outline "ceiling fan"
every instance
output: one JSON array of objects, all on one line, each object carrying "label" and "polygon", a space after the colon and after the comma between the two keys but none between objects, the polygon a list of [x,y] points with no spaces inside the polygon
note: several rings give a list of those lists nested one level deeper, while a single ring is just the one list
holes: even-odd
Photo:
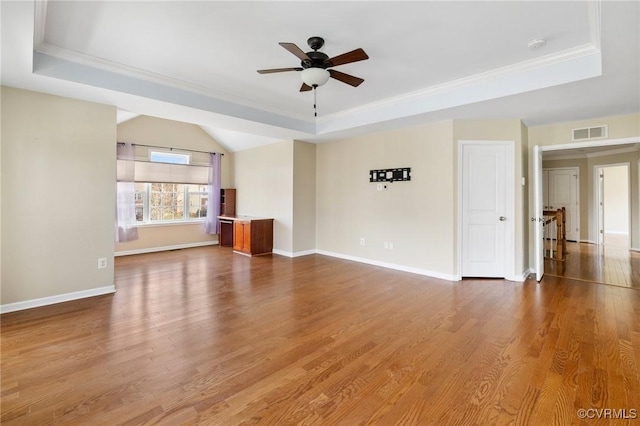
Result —
[{"label": "ceiling fan", "polygon": [[312,51],[304,53],[295,43],[282,42],[278,43],[301,60],[301,67],[269,69],[258,70],[257,72],[261,74],[265,74],[292,71],[300,71],[303,82],[299,92],[309,91],[326,83],[330,77],[355,87],[359,86],[364,80],[360,78],[328,68],[368,59],[369,57],[361,47],[357,49],[331,58],[324,53],[317,51],[324,46],[324,38],[316,36],[309,38],[307,42]]}]

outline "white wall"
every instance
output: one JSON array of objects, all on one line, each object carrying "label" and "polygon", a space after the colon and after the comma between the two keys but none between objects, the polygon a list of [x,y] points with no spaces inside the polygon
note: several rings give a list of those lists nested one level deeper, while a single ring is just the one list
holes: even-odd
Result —
[{"label": "white wall", "polygon": [[[11,310],[18,304],[28,304],[34,300],[72,294],[76,296],[105,293],[114,290],[113,255],[114,257],[116,111],[113,107],[6,87],[2,87],[1,99],[2,179],[2,285],[0,301],[4,311]],[[107,257],[108,268],[97,269],[97,259]]]},{"label": "white wall", "polygon": [[293,254],[304,253],[315,250],[316,246],[316,145],[299,141],[294,141],[293,186]]}]

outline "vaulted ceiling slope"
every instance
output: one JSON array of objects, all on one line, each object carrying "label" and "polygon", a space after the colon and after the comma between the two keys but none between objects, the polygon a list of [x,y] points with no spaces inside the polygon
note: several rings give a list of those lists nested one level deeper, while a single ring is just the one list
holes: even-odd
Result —
[{"label": "vaulted ceiling slope", "polygon": [[[340,2],[158,1],[130,2],[98,1],[2,1],[0,12],[2,16],[2,84],[113,105],[132,115],[142,114],[199,124],[233,151],[277,140],[294,138],[313,142],[423,122],[446,119],[519,118],[530,126],[612,115],[640,112],[640,2],[603,1],[481,1]],[[306,39],[314,35],[326,39],[322,51],[330,57],[362,47],[370,59],[340,66],[339,70],[365,79],[357,89],[333,79],[316,90],[318,117],[313,114],[314,92],[300,92],[300,73],[257,74],[258,69],[300,66],[300,60],[277,44],[291,41],[307,52]],[[528,43],[539,37],[546,42],[538,48],[528,48]]]}]

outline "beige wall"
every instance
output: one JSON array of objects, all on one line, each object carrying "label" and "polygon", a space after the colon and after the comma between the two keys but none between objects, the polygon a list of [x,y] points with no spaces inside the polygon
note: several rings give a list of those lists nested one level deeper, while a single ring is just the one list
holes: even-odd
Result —
[{"label": "beige wall", "polygon": [[274,218],[274,250],[282,252],[289,255],[293,253],[293,208],[294,141],[285,141],[235,153],[234,179],[237,190],[237,214],[244,215],[270,218]]},{"label": "beige wall", "polygon": [[608,125],[608,135],[607,139],[616,139],[621,138],[636,137],[640,135],[640,114],[631,114],[633,115],[616,116],[599,118],[572,122],[567,122],[550,125],[530,127],[529,130],[530,147],[537,145],[542,146],[547,145],[566,144],[571,143],[572,129],[598,126],[603,125]]},{"label": "beige wall", "polygon": [[[1,97],[2,181],[2,284],[0,304],[5,305],[78,292],[84,293],[114,287],[113,254],[115,207],[115,173],[116,111],[113,107],[6,87],[2,87]],[[107,257],[107,269],[97,269],[97,259]]]},{"label": "beige wall", "polygon": [[188,247],[200,245],[217,244],[218,239],[217,235],[204,234],[204,223],[193,223],[195,224],[157,225],[147,225],[138,227],[138,240],[115,244],[116,249],[115,253],[117,256],[147,252],[173,248]]},{"label": "beige wall", "polygon": [[[453,254],[455,250],[455,206],[453,125],[451,120],[417,127],[378,133],[317,145],[316,245],[318,250],[346,256],[422,270],[427,272],[451,276],[456,273]],[[396,167],[411,167],[411,181],[387,183],[387,190],[377,192],[375,183],[369,183],[369,170]],[[384,248],[384,242],[393,243],[393,250]],[[366,241],[364,246],[359,245],[361,237]]]},{"label": "beige wall", "polygon": [[[117,126],[117,137],[118,141],[169,148],[210,152],[220,152],[224,154],[221,161],[221,175],[222,187],[233,187],[233,153],[230,153],[198,126],[192,124],[145,116],[141,116],[125,122]],[[126,254],[132,252],[140,252],[170,247],[217,243],[217,236],[205,234],[203,224],[176,225],[144,226],[139,228],[138,240],[115,244],[116,254]],[[191,152],[193,162],[205,164],[209,162],[208,153]],[[147,158],[149,148],[140,146],[136,148],[136,157]]]},{"label": "beige wall", "polygon": [[316,145],[298,141],[294,141],[293,150],[294,157],[293,166],[293,253],[302,253],[315,250],[316,246]]}]

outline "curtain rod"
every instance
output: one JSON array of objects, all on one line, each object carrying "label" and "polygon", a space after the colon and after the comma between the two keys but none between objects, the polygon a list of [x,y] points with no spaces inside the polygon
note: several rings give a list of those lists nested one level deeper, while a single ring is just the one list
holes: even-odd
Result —
[{"label": "curtain rod", "polygon": [[[209,154],[219,155],[224,156],[224,153],[211,152],[188,149],[186,149],[176,148],[176,150],[182,151],[195,152]],[[135,146],[148,147],[153,148],[168,149],[173,152],[174,148],[169,148],[165,147],[157,146],[142,144],[138,144],[132,143],[131,145]],[[117,144],[123,145],[126,143],[124,142],[117,142]]]}]

